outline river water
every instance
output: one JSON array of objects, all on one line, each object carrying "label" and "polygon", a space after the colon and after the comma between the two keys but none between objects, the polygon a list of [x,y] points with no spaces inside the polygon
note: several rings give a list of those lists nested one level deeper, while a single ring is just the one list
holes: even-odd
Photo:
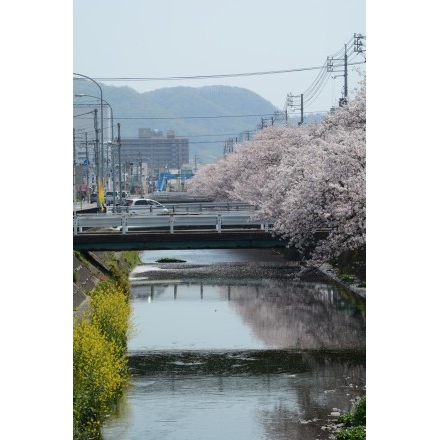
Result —
[{"label": "river water", "polygon": [[[131,386],[123,400],[118,414],[107,421],[103,431],[104,440],[131,440],[146,439],[169,440],[247,440],[328,439],[331,434],[323,428],[341,412],[352,410],[354,399],[365,394],[366,381],[365,340],[365,302],[327,281],[300,281],[278,277],[229,278],[223,275],[199,279],[185,273],[185,266],[230,263],[270,264],[283,262],[283,258],[269,250],[222,250],[145,251],[141,256],[142,264],[133,271],[131,289],[135,333],[129,341],[129,364],[132,375]],[[182,276],[167,276],[166,266],[157,264],[156,260],[168,257],[181,259]],[[162,270],[160,279],[156,279],[154,270]]]}]

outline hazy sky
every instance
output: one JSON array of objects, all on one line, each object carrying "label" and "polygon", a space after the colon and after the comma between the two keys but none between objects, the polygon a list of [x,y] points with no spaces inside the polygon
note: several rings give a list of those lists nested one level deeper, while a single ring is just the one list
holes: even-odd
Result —
[{"label": "hazy sky", "polygon": [[[288,94],[298,95],[302,93],[309,97],[305,111],[327,111],[341,96],[344,80],[341,72],[325,75],[328,79],[325,85],[318,82],[324,72],[320,68],[327,65],[327,56],[342,59],[345,44],[352,44],[354,33],[366,36],[366,0],[279,0],[273,4],[262,0],[226,0],[218,1],[196,0],[164,0],[158,1],[136,0],[73,0],[73,72],[91,77],[105,84],[118,86],[127,85],[140,92],[166,87],[183,86],[196,87],[219,84],[248,88],[283,110]],[[104,81],[103,78],[157,78],[206,76],[283,71],[298,70],[294,72],[204,79],[121,81]],[[359,76],[349,68],[348,79],[348,92],[358,85]],[[359,53],[351,59],[365,69],[365,58]]]},{"label": "hazy sky", "polygon": [[[89,76],[186,76],[282,70],[320,66],[357,33],[366,34],[365,0],[212,1],[116,0],[22,0],[2,3],[2,44],[2,176],[5,204],[26,197],[26,210],[4,209],[2,247],[6,259],[5,278],[17,282],[19,290],[2,296],[2,309],[11,311],[2,320],[5,335],[4,346],[13,361],[2,364],[7,400],[11,402],[2,423],[4,433],[20,428],[21,438],[31,438],[40,430],[48,438],[71,437],[71,375],[71,343],[65,343],[73,328],[65,313],[72,308],[71,295],[72,266],[72,71]],[[408,411],[408,401],[426,401],[426,390],[435,395],[437,368],[434,346],[438,333],[438,307],[425,307],[438,302],[432,275],[438,272],[438,260],[430,257],[440,244],[435,232],[439,220],[424,213],[438,198],[438,104],[440,97],[435,59],[438,43],[438,15],[436,2],[425,0],[414,2],[368,0],[369,55],[368,100],[368,252],[369,318],[374,328],[369,327],[369,373],[375,385],[369,392],[369,421],[370,438],[430,438],[433,425],[416,423],[426,419],[427,405],[411,405],[412,424],[379,424],[385,414],[396,419]],[[231,79],[229,83],[250,89],[279,106],[284,106],[286,93],[301,94],[316,79],[317,71]],[[393,400],[391,406],[381,391],[400,397],[403,382],[420,370],[420,355],[405,357],[405,363],[379,362],[390,353],[402,353],[408,346],[416,340],[418,352],[424,352],[424,375],[417,375],[418,386],[404,388],[405,398]],[[129,83],[146,88],[181,85],[202,87],[209,81]],[[331,99],[331,87],[328,98],[313,104],[313,110],[328,110]],[[392,315],[394,332],[390,332],[389,311],[394,311],[397,294],[399,299],[399,312]],[[29,357],[40,357],[50,361],[32,363],[32,377],[28,372]],[[342,79],[337,77],[336,95],[341,91]],[[48,338],[54,331],[64,340]],[[51,423],[47,424],[47,408],[51,409]],[[414,292],[420,293],[421,301],[414,301]],[[50,262],[48,274],[41,267]],[[355,78],[349,75],[349,90]],[[43,288],[44,296],[33,294]],[[427,258],[409,258],[420,254]],[[435,405],[429,414],[435,415]]]}]

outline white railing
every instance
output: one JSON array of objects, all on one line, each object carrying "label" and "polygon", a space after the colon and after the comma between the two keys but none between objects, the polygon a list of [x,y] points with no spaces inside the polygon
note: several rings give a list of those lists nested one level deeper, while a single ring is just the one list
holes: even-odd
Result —
[{"label": "white railing", "polygon": [[109,214],[80,214],[73,217],[73,231],[74,235],[85,232],[91,228],[99,228],[110,229],[116,232],[120,231],[125,235],[130,229],[167,228],[172,235],[175,227],[193,229],[198,227],[211,228],[221,233],[224,226],[230,227],[234,226],[239,227],[252,226],[259,227],[267,232],[273,223],[270,221],[252,220],[251,213],[238,213],[236,214],[225,213],[221,214],[216,214],[152,215]]}]

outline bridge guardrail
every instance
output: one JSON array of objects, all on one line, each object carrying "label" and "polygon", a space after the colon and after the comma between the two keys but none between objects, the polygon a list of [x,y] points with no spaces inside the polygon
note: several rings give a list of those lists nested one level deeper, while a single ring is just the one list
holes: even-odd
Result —
[{"label": "bridge guardrail", "polygon": [[186,203],[164,203],[164,206],[171,211],[176,213],[183,212],[193,212],[216,211],[224,211],[228,212],[233,211],[256,211],[257,207],[253,205],[246,202],[188,202]]},{"label": "bridge guardrail", "polygon": [[127,214],[81,214],[73,217],[73,231],[74,235],[84,232],[84,228],[111,228],[117,230],[125,234],[131,229],[140,228],[169,228],[169,233],[174,233],[174,227],[185,227],[189,228],[206,227],[216,229],[218,233],[222,233],[222,227],[227,226],[258,226],[268,232],[273,221],[251,220],[251,213],[235,214],[222,214],[188,214],[180,215],[176,214],[164,215],[138,215],[134,216]]}]

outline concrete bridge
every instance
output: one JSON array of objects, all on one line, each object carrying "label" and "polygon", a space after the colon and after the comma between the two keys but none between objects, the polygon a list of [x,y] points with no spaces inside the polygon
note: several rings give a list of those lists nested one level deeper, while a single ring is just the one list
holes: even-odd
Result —
[{"label": "concrete bridge", "polygon": [[109,212],[103,213],[82,211],[75,213],[73,220],[73,249],[86,251],[113,250],[207,249],[224,248],[263,248],[286,247],[287,242],[271,235],[270,230],[273,222],[269,220],[254,220],[255,206],[240,202],[187,202],[178,204],[166,204],[170,215],[156,215],[146,212],[136,215],[120,212]]},{"label": "concrete bridge", "polygon": [[85,233],[73,236],[73,249],[83,251],[97,251],[144,250],[189,249],[268,248],[282,248],[286,247],[287,242],[272,236],[270,232],[262,230],[249,230],[243,229],[239,230],[218,232],[198,230],[190,230],[171,233],[167,231],[143,231],[131,232],[124,234],[111,232]]}]

